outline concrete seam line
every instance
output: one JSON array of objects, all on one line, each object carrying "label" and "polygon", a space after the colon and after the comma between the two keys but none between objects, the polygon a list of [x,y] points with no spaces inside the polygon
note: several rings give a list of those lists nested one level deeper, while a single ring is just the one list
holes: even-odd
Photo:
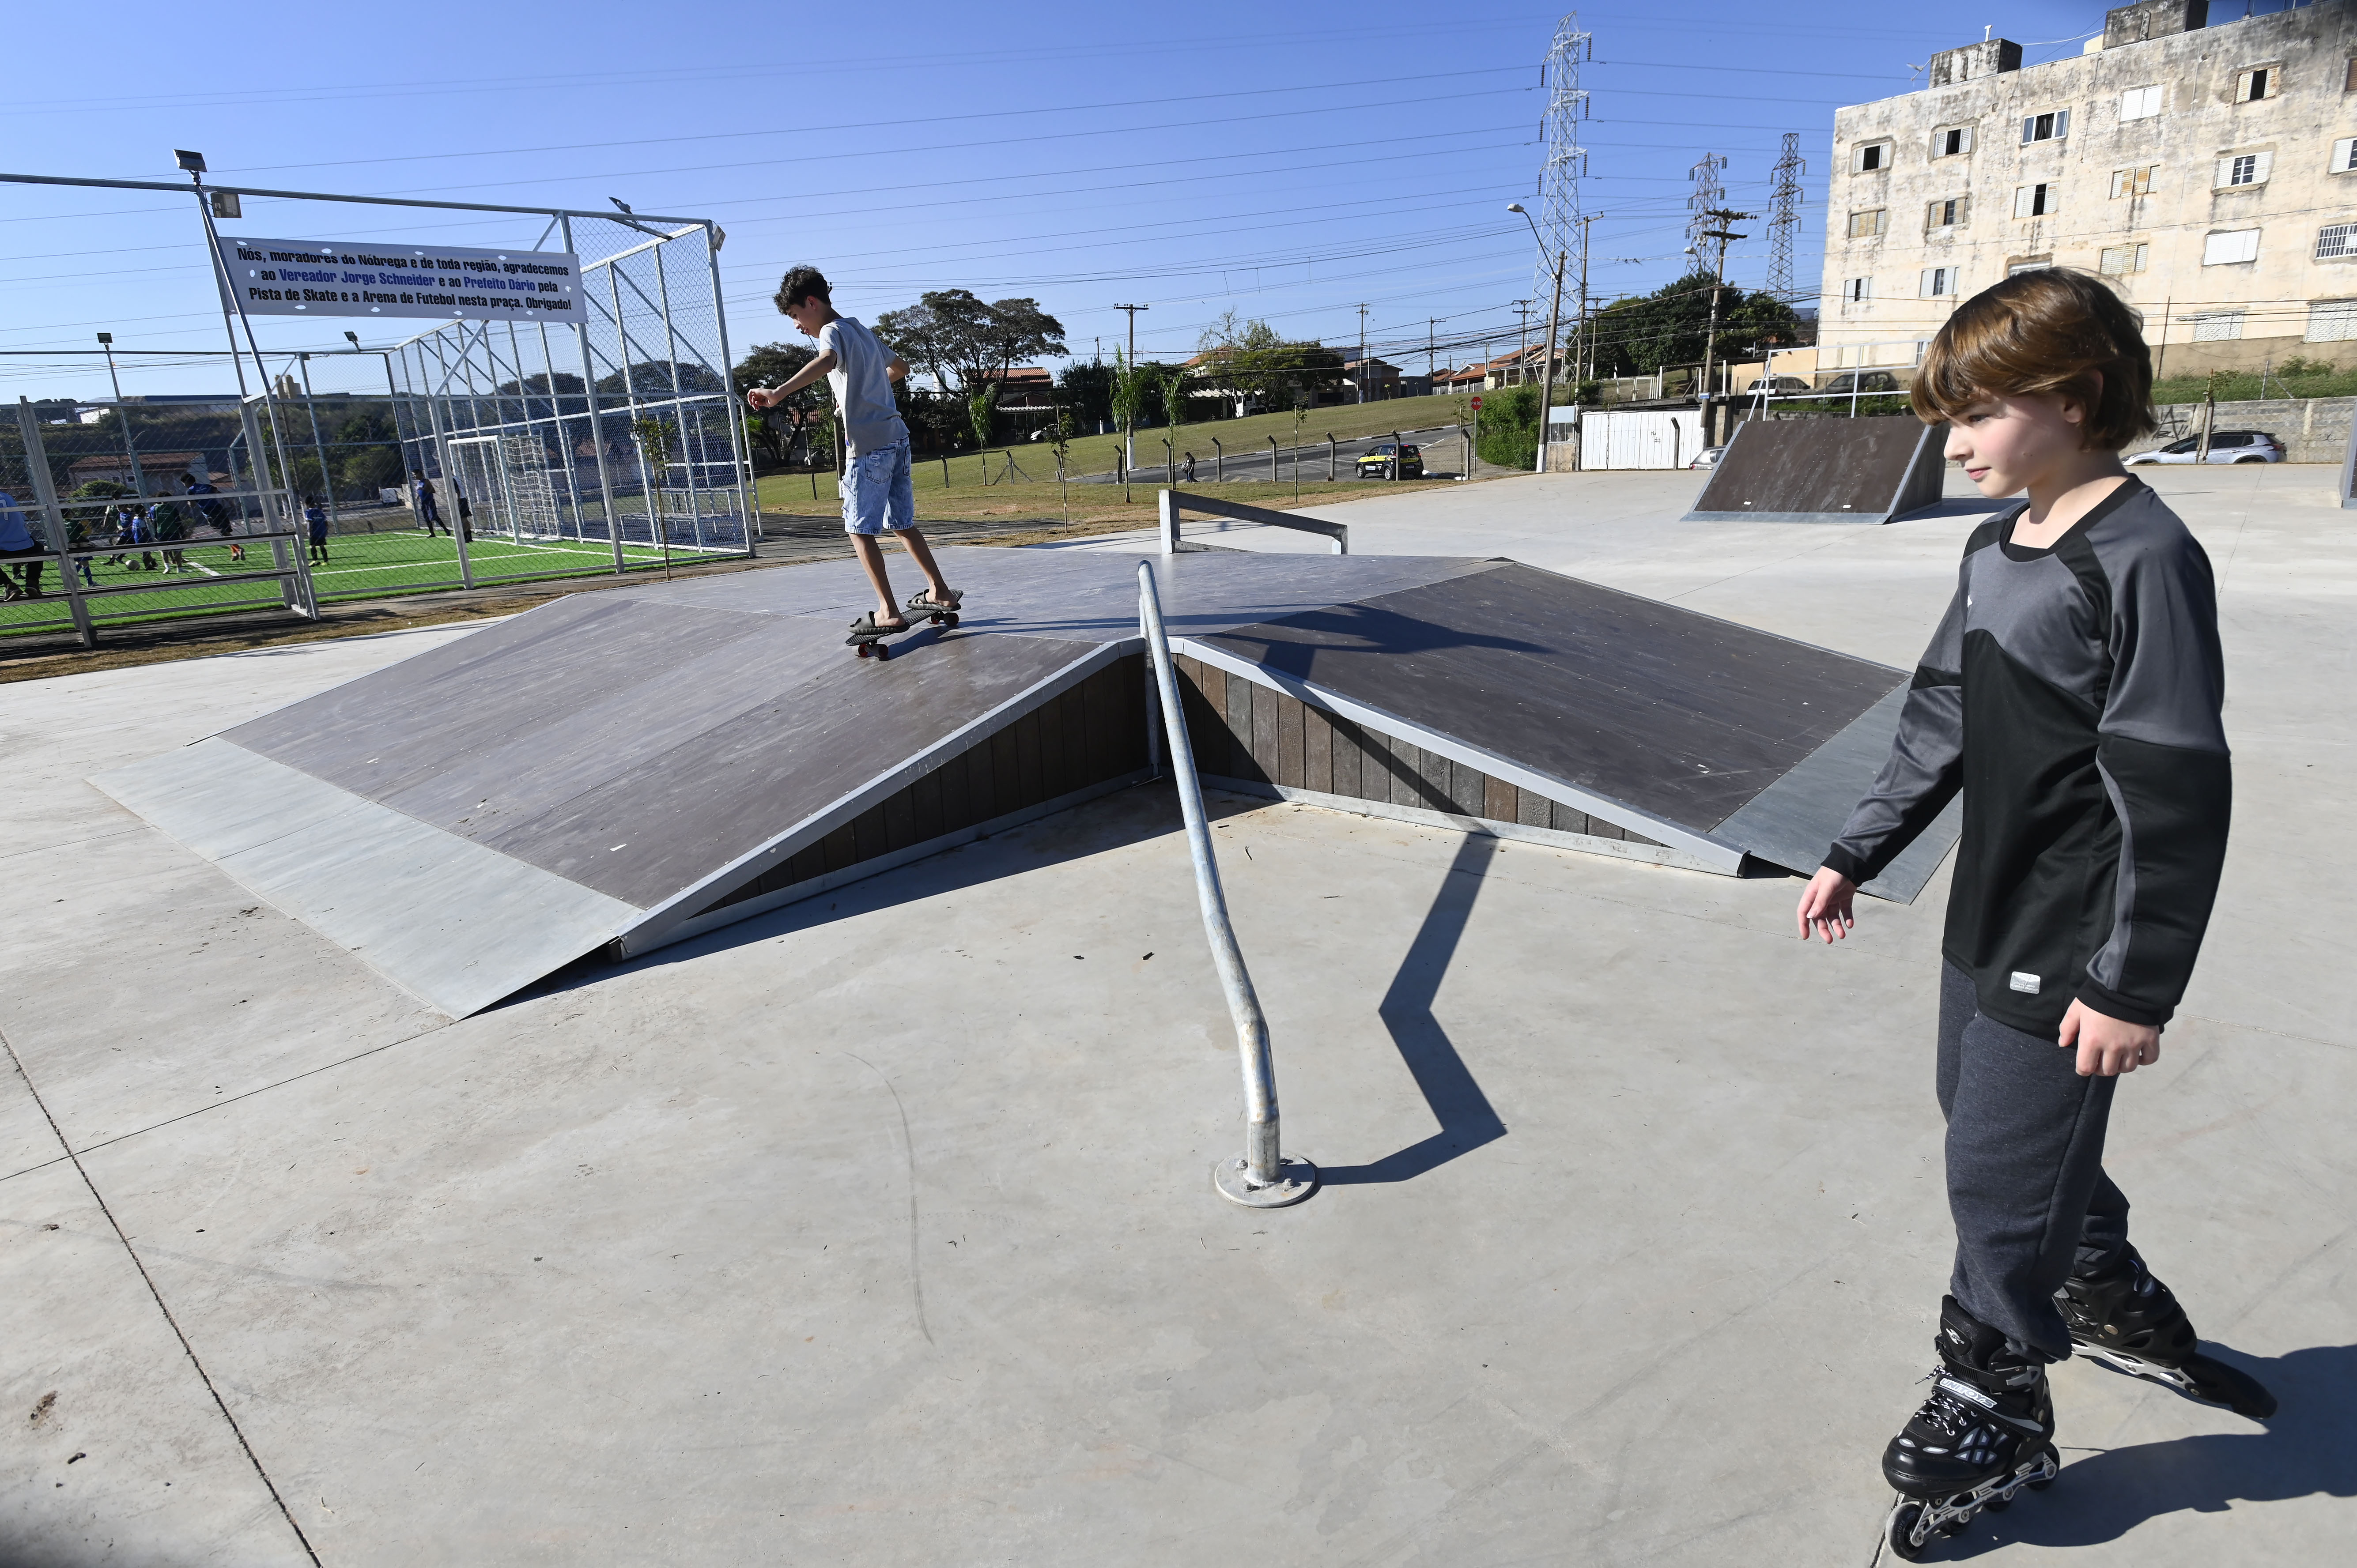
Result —
[{"label": "concrete seam line", "polygon": [[0,1045],[5,1045],[17,1073],[95,1202],[120,1241],[200,1380],[232,1432],[240,1446],[312,1564],[320,1565],[320,1559],[219,1391],[141,1259],[75,1151],[71,1147],[5,1032],[0,1030]]}]

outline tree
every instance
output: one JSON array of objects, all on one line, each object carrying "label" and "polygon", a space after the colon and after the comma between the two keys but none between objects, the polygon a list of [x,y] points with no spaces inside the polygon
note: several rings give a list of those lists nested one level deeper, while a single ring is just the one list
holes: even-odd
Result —
[{"label": "tree", "polygon": [[703,365],[681,362],[647,360],[634,362],[627,367],[627,384],[624,371],[612,372],[597,380],[595,387],[601,399],[622,400],[633,393],[641,401],[665,401],[674,396],[674,373],[676,377],[676,395],[694,396],[724,393],[726,390],[721,377]]},{"label": "tree", "polygon": [[1712,273],[1699,269],[1647,295],[1618,301],[1598,315],[1594,329],[1596,366],[1601,375],[1651,374],[1665,365],[1697,363],[1704,358],[1713,286],[1720,287],[1719,324],[1714,360],[1798,341],[1803,328],[1789,306],[1770,295],[1749,293],[1732,285],[1716,286]]},{"label": "tree", "polygon": [[1481,459],[1504,467],[1530,470],[1535,466],[1540,414],[1540,386],[1527,382],[1488,394],[1477,419],[1475,435],[1477,449]]},{"label": "tree", "polygon": [[1239,418],[1254,407],[1293,406],[1296,394],[1314,396],[1321,390],[1340,385],[1345,366],[1341,354],[1318,343],[1286,341],[1263,319],[1240,320],[1231,309],[1201,334],[1194,373],[1197,380],[1234,400]]},{"label": "tree", "polygon": [[1091,430],[1113,418],[1112,402],[1114,374],[1114,368],[1093,361],[1068,363],[1058,380],[1059,403],[1082,430]]},{"label": "tree", "polygon": [[1065,352],[1064,328],[1032,298],[1011,298],[986,303],[966,289],[925,292],[916,306],[885,313],[877,318],[876,332],[942,387],[974,393],[985,380],[1000,379],[1019,360]]},{"label": "tree", "polygon": [[[762,412],[748,412],[744,426],[756,446],[774,464],[787,464],[801,443],[808,436],[814,459],[820,435],[831,429],[832,395],[823,377],[800,390],[782,403]],[[734,369],[733,379],[740,389],[780,386],[802,370],[815,356],[815,350],[797,344],[775,343],[757,346]],[[831,454],[832,438],[825,443]]]},{"label": "tree", "polygon": [[996,407],[1001,385],[996,381],[984,381],[967,395],[966,403],[970,424],[978,447],[987,447],[993,440]]}]

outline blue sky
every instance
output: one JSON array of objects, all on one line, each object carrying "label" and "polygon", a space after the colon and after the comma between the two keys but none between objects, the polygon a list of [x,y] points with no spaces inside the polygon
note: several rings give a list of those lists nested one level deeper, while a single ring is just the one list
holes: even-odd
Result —
[{"label": "blue sky", "polygon": [[[1123,338],[1122,302],[1137,302],[1140,354],[1182,359],[1223,310],[1268,319],[1286,335],[1355,346],[1362,301],[1376,351],[1421,371],[1426,334],[1511,347],[1534,267],[1530,233],[1504,204],[1533,199],[1541,158],[1538,68],[1562,10],[1474,1],[1453,9],[1384,1],[1149,8],[1029,3],[989,10],[910,0],[887,5],[618,5],[460,8],[460,13],[252,2],[191,33],[187,6],[129,3],[24,8],[10,22],[13,98],[0,105],[6,172],[171,180],[171,148],[202,150],[217,181],[295,189],[604,209],[610,195],[644,212],[716,219],[729,232],[722,263],[732,349],[793,336],[768,299],[784,266],[810,260],[829,273],[845,312],[869,318],[939,286],[1039,298],[1082,357]],[[1651,288],[1680,274],[1689,166],[1719,153],[1731,204],[1763,213],[1781,132],[1798,131],[1809,168],[1795,274],[1804,292],[1817,286],[1833,110],[1907,91],[1928,53],[1996,33],[2025,43],[2031,62],[2071,53],[2104,20],[2101,4],[1993,4],[1975,12],[1822,0],[1799,26],[1756,5],[1706,0],[1615,5],[1578,12],[1594,38],[1586,205],[1594,225],[1591,291],[1605,296]],[[227,370],[141,356],[140,349],[220,348],[223,334],[191,201],[178,195],[0,185],[0,349],[84,349],[111,328],[133,392],[217,391]],[[285,238],[528,246],[544,226],[532,218],[253,200],[231,231]],[[104,373],[95,360],[0,358],[6,394],[98,393]],[[265,348],[341,347],[340,322],[263,322]],[[1731,279],[1756,285],[1768,263],[1764,221],[1728,255]]]}]

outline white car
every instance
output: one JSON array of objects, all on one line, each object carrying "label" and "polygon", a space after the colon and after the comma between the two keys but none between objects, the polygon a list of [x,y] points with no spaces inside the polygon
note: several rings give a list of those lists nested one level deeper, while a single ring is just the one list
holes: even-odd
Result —
[{"label": "white car", "polygon": [[1726,446],[1709,447],[1699,454],[1688,464],[1689,470],[1695,470],[1715,467],[1726,451]]},{"label": "white car", "polygon": [[[2285,446],[2272,435],[2256,431],[2218,431],[2211,436],[2207,463],[2276,463],[2286,461]],[[2178,440],[2155,450],[2136,454],[2124,460],[2130,465],[2194,463],[2199,456],[2200,436]]]}]

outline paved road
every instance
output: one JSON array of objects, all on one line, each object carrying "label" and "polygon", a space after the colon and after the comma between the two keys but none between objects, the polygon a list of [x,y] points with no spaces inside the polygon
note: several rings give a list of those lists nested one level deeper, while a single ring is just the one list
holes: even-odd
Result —
[{"label": "paved road", "polygon": [[[1216,461],[1211,435],[1189,435],[1179,449],[1196,453],[1195,484],[1226,481],[1289,482],[1295,478],[1297,462],[1302,481],[1326,479],[1329,467],[1328,444],[1311,429],[1304,433],[1310,440],[1299,448],[1280,447],[1274,460],[1265,441],[1255,448],[1239,449],[1231,444],[1223,459]],[[1465,448],[1458,426],[1401,432],[1405,443],[1426,448],[1427,477],[1453,477],[1464,471]],[[1140,467],[1134,473],[1134,482],[1161,482],[1166,473],[1160,435],[1150,430],[1140,434],[1136,445]],[[1390,440],[1389,435],[1336,441],[1331,469],[1337,478],[1355,478],[1354,458]],[[1119,484],[1117,473],[1074,476],[1072,483]]]}]

